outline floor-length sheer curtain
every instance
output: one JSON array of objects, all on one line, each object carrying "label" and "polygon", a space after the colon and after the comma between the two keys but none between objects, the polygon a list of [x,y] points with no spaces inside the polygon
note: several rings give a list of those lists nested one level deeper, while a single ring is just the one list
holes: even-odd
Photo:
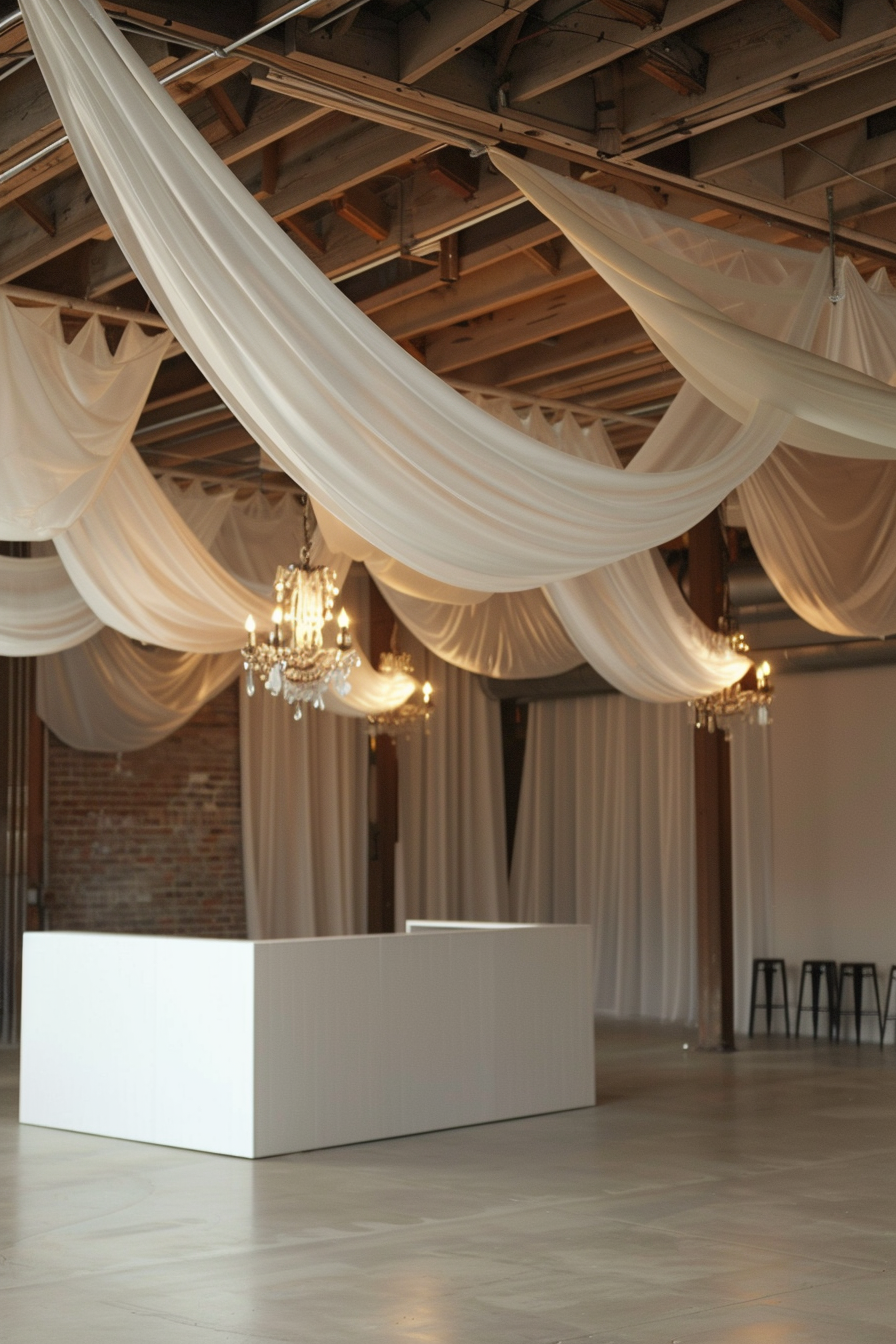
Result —
[{"label": "floor-length sheer curtain", "polygon": [[396,880],[396,928],[403,929],[405,918],[500,920],[509,918],[500,717],[499,704],[486,698],[477,678],[428,654],[407,634],[403,642],[411,648],[422,681],[424,673],[434,685],[436,710],[427,733],[417,732],[398,742],[399,784],[399,839]]},{"label": "floor-length sheer curtain", "polygon": [[[695,1015],[695,863],[693,777],[693,735],[684,706],[650,705],[615,695],[535,703],[530,710],[527,746],[511,877],[511,906],[515,919],[591,923],[594,936],[596,1013],[692,1022]],[[744,1029],[749,958],[765,951],[769,885],[770,827],[767,738],[761,729],[746,728],[736,731],[732,745],[732,786],[737,1026]]]},{"label": "floor-length sheer curtain", "polygon": [[367,877],[367,739],[363,720],[309,710],[298,723],[293,721],[292,709],[280,699],[260,692],[250,699],[241,687],[241,771],[243,843],[248,932],[250,938],[285,938],[364,933],[366,929]]}]

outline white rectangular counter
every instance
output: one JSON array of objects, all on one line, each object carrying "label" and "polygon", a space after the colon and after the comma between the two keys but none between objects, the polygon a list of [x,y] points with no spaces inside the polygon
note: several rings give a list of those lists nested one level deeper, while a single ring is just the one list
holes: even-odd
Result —
[{"label": "white rectangular counter", "polygon": [[27,933],[24,946],[20,1118],[25,1123],[245,1157],[260,1157],[564,1110],[594,1104],[593,1026],[590,929],[586,926],[427,925],[416,920],[407,934],[258,942],[62,932]]}]

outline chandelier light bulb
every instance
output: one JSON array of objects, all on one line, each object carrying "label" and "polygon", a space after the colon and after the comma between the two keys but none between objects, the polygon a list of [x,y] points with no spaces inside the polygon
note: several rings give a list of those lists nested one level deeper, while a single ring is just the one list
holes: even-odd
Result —
[{"label": "chandelier light bulb", "polygon": [[245,629],[249,637],[249,647],[255,647],[256,643],[256,624],[253,616],[249,614],[246,619],[245,624]]},{"label": "chandelier light bulb", "polygon": [[432,698],[433,692],[433,688],[430,682],[428,680],[423,684],[422,689],[424,703],[428,705]]}]

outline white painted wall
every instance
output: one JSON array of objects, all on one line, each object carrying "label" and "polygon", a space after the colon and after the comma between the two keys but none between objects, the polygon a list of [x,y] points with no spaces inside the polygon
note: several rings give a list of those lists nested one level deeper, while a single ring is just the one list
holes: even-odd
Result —
[{"label": "white painted wall", "polygon": [[891,963],[896,963],[896,666],[778,676],[770,738],[773,823],[773,926],[769,952],[797,966],[805,958],[877,961],[883,994]]}]

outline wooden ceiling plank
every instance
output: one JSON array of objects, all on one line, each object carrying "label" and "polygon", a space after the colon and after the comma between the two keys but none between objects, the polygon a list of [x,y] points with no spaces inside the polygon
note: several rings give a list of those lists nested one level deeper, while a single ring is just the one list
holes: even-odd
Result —
[{"label": "wooden ceiling plank", "polygon": [[501,387],[517,387],[524,391],[524,385],[533,380],[542,379],[581,365],[648,347],[651,343],[633,314],[625,313],[551,337],[549,343],[542,340],[508,354],[467,366],[462,371],[462,375],[474,382]]},{"label": "wooden ceiling plank", "polygon": [[807,94],[793,97],[783,104],[785,124],[781,127],[757,122],[748,117],[693,137],[691,144],[691,175],[696,178],[711,180],[732,168],[848,125],[896,104],[896,61],[889,61],[872,69],[855,74]]},{"label": "wooden ceiling plank", "polygon": [[701,27],[694,42],[710,54],[706,93],[689,98],[685,105],[677,95],[636,72],[636,57],[625,57],[625,118],[624,143],[631,147],[656,148],[657,134],[672,125],[678,135],[719,113],[728,103],[778,102],[790,81],[799,80],[804,86],[814,78],[831,81],[839,70],[850,74],[861,60],[896,53],[896,14],[889,0],[854,0],[845,11],[841,37],[830,43],[780,6],[779,0],[753,0]]},{"label": "wooden ceiling plank", "polygon": [[[459,279],[531,248],[554,241],[560,233],[552,223],[545,221],[499,242],[459,257]],[[381,291],[358,303],[360,310],[370,315],[438,288],[439,280],[429,272],[425,272],[402,283]]]},{"label": "wooden ceiling plank", "polygon": [[531,264],[524,254],[512,257],[460,279],[449,287],[444,286],[375,315],[373,320],[396,340],[404,340],[425,334],[429,338],[432,332],[444,327],[453,327],[456,323],[498,313],[501,309],[518,304],[522,298],[551,292],[591,278],[594,271],[568,242],[563,250],[561,264],[556,274],[549,274]]},{"label": "wooden ceiling plank", "polygon": [[[630,23],[582,10],[566,15],[562,21],[562,31],[547,27],[544,35],[519,44],[511,56],[508,69],[510,80],[508,99],[511,105],[537,97],[577,77],[609,64],[628,51],[649,45],[664,36],[673,34],[702,22],[734,6],[739,0],[669,0],[662,21],[654,26],[639,28]],[[568,0],[556,8],[569,8]]]},{"label": "wooden ceiling plank", "polygon": [[447,373],[528,346],[533,343],[626,311],[627,307],[615,292],[597,277],[592,275],[575,284],[507,307],[495,313],[492,318],[480,319],[464,327],[453,326],[437,331],[426,343],[426,366],[437,373]]},{"label": "wooden ceiling plank", "polygon": [[783,0],[783,2],[795,15],[821,35],[826,41],[833,41],[840,38],[843,12],[843,0]]},{"label": "wooden ceiling plank", "polygon": [[795,147],[784,152],[783,159],[785,194],[788,200],[795,201],[808,193],[851,180],[851,174],[862,176],[881,170],[896,163],[896,130],[871,139],[866,136],[864,123],[823,141],[819,146],[824,158],[808,149]]},{"label": "wooden ceiling plank", "polygon": [[441,4],[431,6],[425,11],[417,10],[403,19],[398,26],[399,60],[399,80],[411,84],[532,7],[536,0],[508,0],[502,5],[497,5],[491,0],[442,0]]}]

